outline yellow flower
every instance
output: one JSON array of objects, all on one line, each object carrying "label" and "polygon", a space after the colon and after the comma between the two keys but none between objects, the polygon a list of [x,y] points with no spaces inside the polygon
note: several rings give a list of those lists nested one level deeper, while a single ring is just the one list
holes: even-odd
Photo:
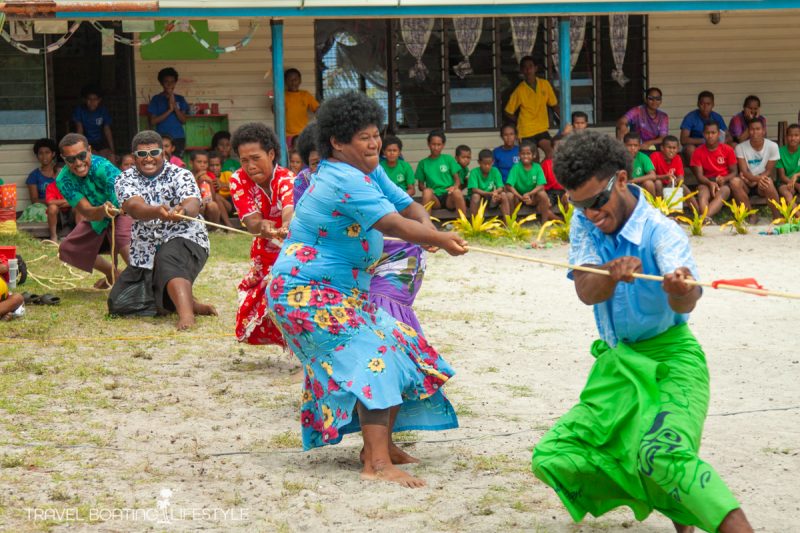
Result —
[{"label": "yellow flower", "polygon": [[288,292],[287,297],[289,305],[296,307],[301,307],[306,305],[309,303],[311,295],[311,290],[310,286],[298,286]]},{"label": "yellow flower", "polygon": [[320,364],[325,370],[329,376],[333,374],[333,369],[330,363],[326,362],[321,362]]},{"label": "yellow flower", "polygon": [[397,321],[396,324],[400,330],[408,336],[413,338],[417,336],[417,332],[411,327],[403,322]]},{"label": "yellow flower", "polygon": [[302,394],[302,403],[304,404],[310,402],[312,402],[314,398],[312,393],[308,390],[304,390]]},{"label": "yellow flower", "polygon": [[353,223],[353,224],[347,227],[346,229],[348,237],[358,237],[361,231],[361,226],[357,223]]},{"label": "yellow flower", "polygon": [[311,366],[310,365],[306,365],[306,372],[309,378],[312,379],[313,379],[315,375]]},{"label": "yellow flower", "polygon": [[337,321],[341,324],[347,323],[348,318],[347,313],[343,307],[334,307],[336,308],[331,308],[330,312]]},{"label": "yellow flower", "polygon": [[328,428],[332,425],[333,421],[333,414],[331,410],[328,406],[323,404],[322,406],[323,418],[323,425],[324,429]]},{"label": "yellow flower", "polygon": [[331,324],[331,317],[329,313],[324,309],[319,309],[315,314],[314,319],[316,323],[320,328],[327,329]]},{"label": "yellow flower", "polygon": [[385,335],[382,330],[376,329],[371,330],[376,334],[376,336],[382,340],[386,339],[385,338]]},{"label": "yellow flower", "polygon": [[285,255],[290,256],[295,255],[296,251],[305,246],[301,243],[294,243],[287,247],[285,251]]},{"label": "yellow flower", "polygon": [[368,369],[377,374],[382,372],[385,368],[385,364],[383,358],[374,358],[369,361],[368,365]]}]

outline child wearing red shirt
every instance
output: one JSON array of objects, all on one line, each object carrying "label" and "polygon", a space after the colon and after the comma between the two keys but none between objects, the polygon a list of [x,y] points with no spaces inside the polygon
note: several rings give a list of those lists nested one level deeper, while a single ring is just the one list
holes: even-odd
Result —
[{"label": "child wearing red shirt", "polygon": [[[559,199],[566,209],[568,200],[566,192],[557,180],[553,170],[553,158],[548,158],[541,162],[541,164],[546,180],[545,191],[553,208],[557,207]],[[556,135],[553,139],[553,151],[562,139],[561,135]]]},{"label": "child wearing red shirt", "polygon": [[708,208],[707,216],[711,217],[720,211],[723,205],[723,201],[729,199],[731,193],[730,186],[730,180],[736,177],[738,163],[733,149],[728,145],[719,142],[720,133],[718,124],[711,119],[705,123],[703,132],[705,144],[698,146],[692,155],[690,164],[693,172],[698,182],[698,198],[699,208],[701,212]]},{"label": "child wearing red shirt", "polygon": [[[655,184],[656,196],[664,196],[664,187],[675,187],[679,183],[685,181],[685,173],[682,158],[678,155],[679,151],[679,142],[676,136],[669,135],[664,137],[660,150],[651,154],[651,160],[655,168],[656,178]],[[685,201],[688,205],[698,209],[698,205],[694,196]],[[682,196],[688,196],[691,192],[687,186],[683,184],[682,189]]]}]

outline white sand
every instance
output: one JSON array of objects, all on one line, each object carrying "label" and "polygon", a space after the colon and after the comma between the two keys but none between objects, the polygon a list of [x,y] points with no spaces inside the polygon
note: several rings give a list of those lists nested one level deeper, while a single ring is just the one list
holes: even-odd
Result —
[{"label": "white sand", "polygon": [[[278,435],[299,436],[298,386],[290,376],[298,367],[294,359],[270,348],[235,345],[229,338],[202,342],[191,350],[173,340],[146,343],[153,381],[132,382],[119,373],[114,407],[85,415],[84,420],[106,430],[112,450],[72,449],[56,470],[67,479],[59,482],[51,473],[27,472],[13,488],[2,493],[7,510],[20,504],[70,508],[47,497],[56,484],[77,495],[85,506],[155,509],[160,489],[171,488],[172,523],[160,524],[144,520],[109,520],[95,525],[64,523],[55,530],[140,531],[145,530],[340,531],[672,531],[668,521],[656,514],[639,524],[626,508],[575,526],[554,493],[530,473],[531,448],[550,425],[576,401],[593,360],[587,351],[596,334],[591,308],[581,304],[561,270],[473,253],[463,258],[432,256],[417,308],[428,337],[458,371],[446,390],[460,414],[461,429],[437,433],[415,432],[408,450],[424,462],[409,470],[429,481],[429,487],[417,491],[358,479],[359,436],[348,436],[338,445],[303,453]],[[701,456],[713,464],[741,502],[757,531],[800,531],[800,506],[797,495],[800,460],[800,361],[795,324],[800,302],[707,290],[690,323],[706,352],[712,378],[710,411]],[[713,227],[692,243],[703,279],[754,277],[770,289],[800,292],[797,278],[800,236],[731,236]],[[243,521],[178,519],[180,511],[231,507]],[[202,276],[230,285],[238,280],[244,265],[219,265]],[[230,328],[235,304],[228,288],[214,300],[222,312],[221,325]],[[551,249],[516,251],[555,260],[566,259],[566,245]],[[122,369],[134,348],[119,346],[106,355]],[[35,524],[7,511],[12,530],[29,529]],[[255,450],[260,453],[222,456],[213,453]],[[60,429],[78,432],[74,419]]]}]

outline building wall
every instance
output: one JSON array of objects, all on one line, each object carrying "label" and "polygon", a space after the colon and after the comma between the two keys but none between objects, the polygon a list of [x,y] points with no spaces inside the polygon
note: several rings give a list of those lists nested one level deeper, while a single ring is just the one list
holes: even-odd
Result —
[{"label": "building wall", "polygon": [[33,143],[29,144],[4,144],[0,143],[0,178],[7,184],[17,183],[17,210],[22,210],[29,202],[29,196],[25,181],[28,175],[33,169],[38,167],[38,162],[32,151]]}]

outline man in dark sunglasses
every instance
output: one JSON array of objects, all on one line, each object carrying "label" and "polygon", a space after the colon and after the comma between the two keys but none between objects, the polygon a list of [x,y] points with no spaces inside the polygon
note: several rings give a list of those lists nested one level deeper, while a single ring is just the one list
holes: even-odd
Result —
[{"label": "man in dark sunglasses", "polygon": [[[63,137],[59,144],[60,153],[66,164],[57,177],[56,184],[62,195],[82,219],[59,246],[59,258],[66,263],[89,273],[96,269],[105,275],[95,283],[95,288],[110,288],[113,280],[117,277],[117,256],[121,255],[127,264],[130,241],[131,220],[128,216],[111,214],[108,208],[118,208],[119,204],[114,190],[115,180],[121,171],[104,157],[94,154],[86,138],[82,134],[70,133]],[[114,218],[114,255],[110,262],[100,255],[111,250],[111,222]]]},{"label": "man in dark sunglasses", "polygon": [[[554,172],[576,208],[570,235],[570,263],[609,271],[609,276],[573,270],[568,273],[582,302],[593,307],[600,339],[591,346],[596,360],[579,401],[536,445],[531,466],[536,476],[555,489],[572,516],[578,520],[588,513],[598,516],[618,506],[629,506],[641,520],[654,509],[671,519],[679,533],[693,531],[695,526],[707,531],[753,532],[741,508],[715,470],[697,456],[709,399],[708,372],[703,351],[686,323],[702,293],[699,288],[685,282],[697,277],[697,269],[684,231],[647,203],[640,189],[628,183],[632,165],[623,144],[605,135],[588,131],[565,138],[555,155]],[[664,276],[663,284],[633,278],[636,272]]]}]

